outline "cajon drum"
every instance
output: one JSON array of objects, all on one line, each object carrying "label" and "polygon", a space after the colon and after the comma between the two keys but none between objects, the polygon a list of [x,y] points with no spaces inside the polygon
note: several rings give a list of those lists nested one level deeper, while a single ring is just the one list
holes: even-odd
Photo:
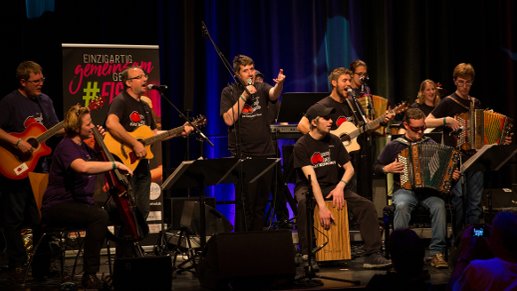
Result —
[{"label": "cajon drum", "polygon": [[339,210],[332,205],[332,201],[326,201],[326,204],[335,219],[329,230],[324,229],[319,222],[318,208],[315,208],[314,215],[314,233],[316,237],[316,245],[320,246],[328,242],[324,247],[315,254],[316,261],[326,261],[347,260],[351,260],[351,250],[347,207],[346,200],[343,208]]}]

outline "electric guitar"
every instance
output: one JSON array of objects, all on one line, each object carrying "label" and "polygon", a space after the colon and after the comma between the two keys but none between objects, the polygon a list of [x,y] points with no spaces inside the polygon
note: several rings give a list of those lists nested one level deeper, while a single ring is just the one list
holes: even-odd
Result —
[{"label": "electric guitar", "polygon": [[[10,133],[10,134],[31,144],[33,151],[31,152],[23,153],[14,145],[1,141],[0,144],[0,157],[2,161],[0,165],[0,174],[12,180],[18,180],[26,178],[29,172],[32,172],[35,168],[40,158],[50,154],[52,150],[45,143],[48,139],[52,137],[64,127],[64,122],[62,121],[47,130],[45,126],[38,122],[35,122],[26,127],[24,131],[20,133]],[[89,107],[92,110],[99,108],[102,101],[103,100],[91,101]]]},{"label": "electric guitar", "polygon": [[[357,141],[357,137],[364,132],[370,130],[376,129],[385,118],[386,113],[372,121],[367,123],[364,127],[358,128],[351,122],[344,122],[336,129],[329,132],[337,136],[338,136],[349,153],[356,151],[360,149],[360,145]],[[392,109],[387,112],[397,114],[403,112],[407,109],[408,105],[404,102]]]},{"label": "electric guitar", "polygon": [[[151,159],[154,157],[150,147],[153,143],[175,137],[180,136],[183,131],[185,126],[182,126],[165,131],[157,134],[148,126],[143,125],[131,132],[128,133],[141,142],[145,146],[146,152],[146,156],[141,159]],[[129,168],[134,171],[138,165],[140,160],[136,155],[131,147],[123,144],[113,137],[110,133],[106,133],[104,137],[104,142],[110,152]],[[206,119],[204,116],[200,116],[193,121],[190,122],[198,127],[200,127],[206,124]]]}]

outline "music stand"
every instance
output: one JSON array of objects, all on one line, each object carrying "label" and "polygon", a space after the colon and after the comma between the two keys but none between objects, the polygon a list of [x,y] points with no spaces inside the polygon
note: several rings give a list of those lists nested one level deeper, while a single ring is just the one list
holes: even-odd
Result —
[{"label": "music stand", "polygon": [[[517,152],[517,145],[513,144],[509,145],[505,145],[489,144],[490,145],[485,145],[480,149],[472,156],[465,162],[461,165],[460,170],[462,174],[469,169],[472,165],[480,165],[484,167],[484,169],[491,171],[499,171]],[[491,192],[488,192],[488,213],[492,213],[492,196]],[[464,191],[466,190],[462,189]]]},{"label": "music stand", "polygon": [[[242,159],[234,158],[220,158],[218,159],[194,160],[182,162],[168,178],[162,183],[162,190],[167,190],[172,187],[179,189],[186,189],[195,187],[202,189],[206,186],[215,185],[223,183],[239,183],[241,171],[247,174],[244,182],[253,183],[274,166],[281,159],[277,158],[246,158]],[[204,202],[204,192],[200,190],[199,200],[200,222],[200,245],[202,249],[206,242],[206,222]]]}]

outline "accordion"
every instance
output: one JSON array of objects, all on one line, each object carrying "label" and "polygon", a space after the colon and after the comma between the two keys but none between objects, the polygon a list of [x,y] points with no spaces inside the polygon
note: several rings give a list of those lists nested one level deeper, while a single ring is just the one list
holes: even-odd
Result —
[{"label": "accordion", "polygon": [[402,188],[409,190],[415,190],[419,188],[430,188],[443,193],[448,193],[452,185],[452,175],[459,159],[459,151],[451,147],[439,144],[431,143],[420,143],[418,144],[413,144],[399,153],[398,157],[398,161],[404,164],[404,169],[400,176],[400,183]]},{"label": "accordion", "polygon": [[469,112],[463,113],[455,117],[455,118],[464,129],[458,136],[457,145],[461,147],[464,150],[479,149],[486,144],[501,144],[510,133],[513,127],[513,123],[512,119],[502,114],[490,110],[478,109],[474,109]]},{"label": "accordion", "polygon": [[[358,101],[367,117],[371,120],[377,119],[385,113],[388,108],[388,99],[380,96],[374,95],[369,95],[365,94],[357,98]],[[373,131],[379,134],[384,135],[385,131],[385,127],[381,126]]]}]

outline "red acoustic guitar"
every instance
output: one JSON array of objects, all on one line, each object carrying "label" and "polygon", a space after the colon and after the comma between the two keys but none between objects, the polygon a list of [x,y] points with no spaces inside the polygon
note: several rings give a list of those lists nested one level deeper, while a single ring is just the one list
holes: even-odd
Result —
[{"label": "red acoustic guitar", "polygon": [[[62,121],[47,130],[44,125],[43,125],[38,122],[31,123],[22,133],[10,133],[10,134],[31,144],[34,149],[32,153],[27,153],[23,154],[16,146],[2,142],[0,142],[0,157],[2,161],[0,164],[0,174],[10,179],[17,180],[23,179],[27,177],[29,172],[33,171],[41,157],[49,155],[51,152],[51,148],[44,143],[63,128],[63,123]],[[102,99],[90,103],[89,108],[92,110],[99,108],[102,104]]]}]

